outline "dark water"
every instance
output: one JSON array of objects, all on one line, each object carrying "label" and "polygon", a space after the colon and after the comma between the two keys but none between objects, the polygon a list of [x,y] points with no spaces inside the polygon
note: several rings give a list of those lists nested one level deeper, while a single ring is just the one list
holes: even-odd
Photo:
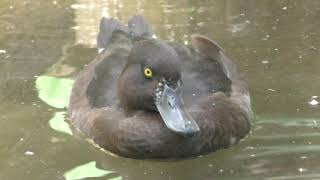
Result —
[{"label": "dark water", "polygon": [[[200,0],[153,1],[141,0],[104,0],[95,2],[87,0],[46,1],[24,0],[0,0],[0,159],[0,179],[33,179],[64,179],[72,168],[95,161],[97,168],[102,169],[106,176],[97,179],[133,179],[137,180],[162,179],[180,180],[187,179],[320,179],[320,108],[316,105],[310,105],[311,100],[316,103],[320,94],[320,0],[298,0],[294,1],[274,0],[236,0]],[[53,129],[61,124],[73,79],[82,67],[96,56],[96,52],[94,48],[99,19],[102,14],[115,17],[124,22],[135,14],[143,14],[153,25],[155,31],[160,38],[188,43],[191,34],[198,33],[208,36],[218,42],[244,73],[250,87],[254,109],[256,116],[252,134],[238,145],[227,150],[223,150],[198,158],[173,162],[166,162],[134,160],[110,156],[82,139]],[[86,167],[89,174],[96,176],[97,172]]]}]

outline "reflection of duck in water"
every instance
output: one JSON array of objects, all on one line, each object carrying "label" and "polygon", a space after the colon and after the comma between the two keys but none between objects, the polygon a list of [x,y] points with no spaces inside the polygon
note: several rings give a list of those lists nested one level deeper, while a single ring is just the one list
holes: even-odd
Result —
[{"label": "reflection of duck in water", "polygon": [[236,143],[250,131],[250,121],[252,116],[249,93],[246,85],[236,70],[235,66],[224,54],[217,44],[205,37],[198,35],[192,36],[192,47],[188,47],[175,43],[171,43],[151,38],[153,33],[148,23],[140,16],[135,16],[129,22],[128,27],[113,19],[102,18],[100,26],[100,32],[98,36],[98,47],[101,52],[96,59],[89,64],[79,75],[74,85],[70,102],[69,113],[71,123],[103,148],[122,156],[136,158],[166,158],[189,157],[208,153],[221,148],[226,148]]}]

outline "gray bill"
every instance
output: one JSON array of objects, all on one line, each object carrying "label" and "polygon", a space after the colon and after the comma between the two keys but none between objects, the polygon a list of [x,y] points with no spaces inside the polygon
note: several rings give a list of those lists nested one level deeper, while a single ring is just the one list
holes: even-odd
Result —
[{"label": "gray bill", "polygon": [[158,111],[159,111],[162,118],[168,128],[173,131],[186,137],[188,137],[192,136],[200,131],[199,127],[196,122],[185,110],[182,98],[182,89],[181,85],[178,85],[176,89],[174,89],[165,84],[163,89],[162,96],[158,99],[156,100],[156,104]]}]

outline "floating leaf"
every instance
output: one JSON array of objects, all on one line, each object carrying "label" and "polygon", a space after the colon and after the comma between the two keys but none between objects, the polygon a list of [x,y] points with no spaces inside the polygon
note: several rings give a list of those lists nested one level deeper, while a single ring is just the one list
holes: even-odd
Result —
[{"label": "floating leaf", "polygon": [[[114,173],[113,171],[110,171],[99,169],[96,167],[96,162],[94,161],[92,161],[88,163],[83,165],[78,166],[66,172],[65,172],[64,176],[66,180],[77,180],[86,178],[91,177],[102,177],[109,174]],[[121,180],[119,179],[112,179],[115,180]],[[115,177],[118,178],[120,177]]]},{"label": "floating leaf", "polygon": [[49,105],[56,108],[63,108],[67,107],[69,103],[69,99],[71,94],[72,86],[74,82],[75,81],[70,79],[64,78],[60,78],[48,76],[39,76],[36,81],[36,87],[38,91],[39,95],[38,95],[40,99],[47,103]]},{"label": "floating leaf", "polygon": [[68,134],[72,135],[72,132],[70,128],[68,123],[64,121],[65,117],[65,112],[56,112],[53,118],[49,120],[49,124],[51,128],[57,131]]},{"label": "floating leaf", "polygon": [[119,177],[110,178],[107,180],[122,180],[122,177],[121,176],[117,176]]}]

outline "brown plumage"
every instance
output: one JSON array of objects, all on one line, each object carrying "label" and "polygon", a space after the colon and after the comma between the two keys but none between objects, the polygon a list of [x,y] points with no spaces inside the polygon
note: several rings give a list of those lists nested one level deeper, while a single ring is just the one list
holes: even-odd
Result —
[{"label": "brown plumage", "polygon": [[[170,43],[150,38],[154,34],[147,22],[140,16],[134,16],[127,27],[112,19],[101,19],[100,32],[98,39],[98,48],[104,49],[78,76],[73,88],[69,109],[69,117],[72,124],[105,149],[122,156],[134,158],[173,158],[190,157],[208,153],[235,144],[249,132],[252,118],[250,99],[247,86],[233,64],[225,55],[221,48],[215,43],[204,36],[196,35],[192,36],[192,46],[189,47],[175,43]],[[199,131],[184,134],[169,128],[164,122],[157,109],[155,92],[161,78],[172,88],[177,88],[182,81],[184,108],[199,127]],[[143,74],[144,67],[150,67],[154,73],[152,78],[146,78]],[[142,28],[137,28],[140,24]]]}]

